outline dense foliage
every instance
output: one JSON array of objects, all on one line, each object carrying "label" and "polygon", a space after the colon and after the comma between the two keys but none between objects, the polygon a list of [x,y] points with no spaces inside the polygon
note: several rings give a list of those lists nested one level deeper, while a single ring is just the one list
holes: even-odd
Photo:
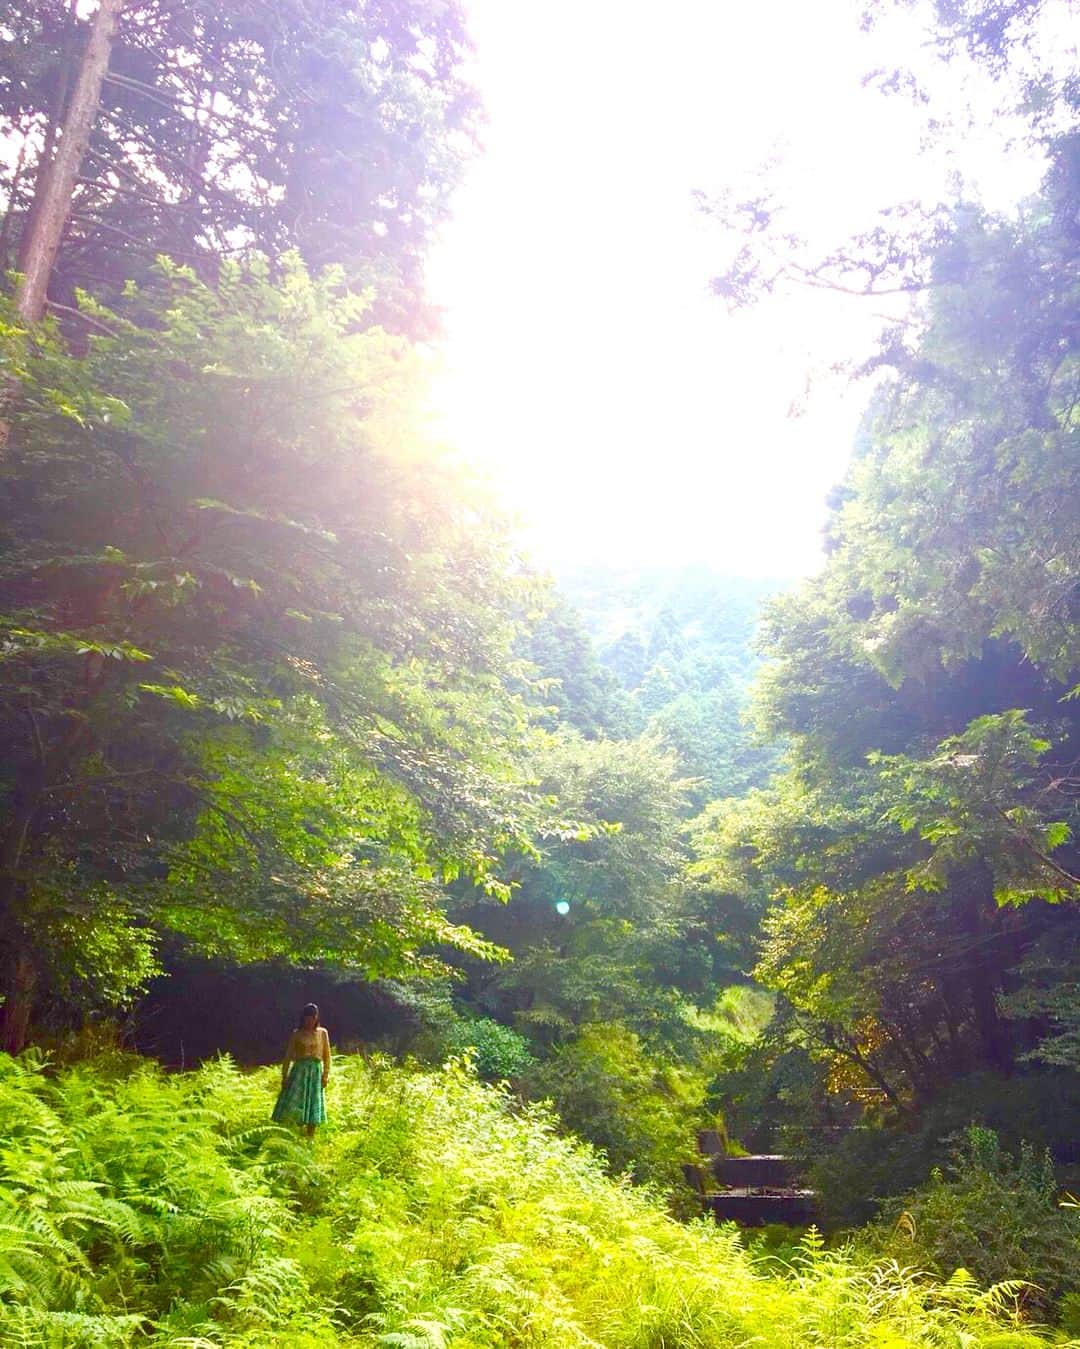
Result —
[{"label": "dense foliage", "polygon": [[[212,281],[222,258],[255,248],[274,256],[296,248],[313,269],[340,264],[351,285],[379,285],[379,318],[397,327],[426,326],[421,280],[422,255],[473,143],[477,101],[460,74],[468,46],[459,4],[424,0],[275,0],[275,4],[135,1],[125,5],[52,283],[53,299],[71,307],[78,287],[112,299],[132,276],[142,281],[159,253],[193,266]],[[61,119],[72,93],[90,22],[88,9],[58,0],[9,0],[0,7],[0,120],[5,142],[0,190],[8,206],[0,242],[3,267],[15,265]]]},{"label": "dense foliage", "polygon": [[868,1234],[869,1246],[929,1269],[952,1271],[963,1267],[979,1284],[1021,1279],[1032,1284],[1025,1295],[1030,1306],[1044,1310],[1074,1293],[1080,1283],[1080,1221],[1075,1202],[1059,1203],[1058,1186],[1051,1155],[1023,1143],[1015,1156],[1003,1151],[995,1132],[974,1125],[965,1132],[963,1144],[946,1169],[934,1168],[929,1184],[890,1203]]},{"label": "dense foliage", "polygon": [[73,358],[50,327],[31,334],[9,323],[5,353],[25,392],[14,413],[4,478],[0,712],[5,750],[0,782],[6,816],[2,933],[9,991],[115,1004],[147,974],[153,932],[180,932],[201,949],[236,959],[340,960],[372,976],[414,967],[418,946],[473,942],[439,916],[439,884],[459,872],[488,885],[499,850],[525,838],[528,808],[519,749],[528,722],[510,655],[517,590],[496,531],[458,470],[425,446],[409,420],[409,353],[380,331],[356,324],[364,303],[341,292],[336,274],[313,280],[295,258],[273,274],[262,264],[227,269],[214,289],[164,263],[154,284],[136,297],[142,324],[96,310],[111,330]]},{"label": "dense foliage", "polygon": [[1016,1288],[981,1291],[965,1276],[942,1282],[885,1259],[879,1265],[846,1249],[825,1252],[813,1234],[797,1247],[786,1271],[756,1264],[734,1228],[676,1224],[647,1195],[611,1181],[588,1149],[558,1135],[544,1110],[518,1110],[505,1094],[479,1085],[457,1066],[428,1076],[341,1060],[333,1085],[334,1121],[314,1150],[265,1120],[273,1074],[240,1075],[225,1061],[167,1079],[141,1062],[112,1057],[46,1076],[32,1059],[0,1061],[0,1322],[4,1343],[65,1349],[96,1345],[274,1346],[391,1345],[416,1349],[445,1345],[643,1346],[664,1343],[726,1349],[752,1344],[907,1349],[1034,1349],[1045,1341],[1015,1327]]},{"label": "dense foliage", "polygon": [[1059,90],[1056,132],[1042,141],[1049,165],[1041,193],[1008,218],[964,202],[927,260],[928,291],[915,325],[889,335],[882,358],[892,369],[874,395],[847,478],[835,496],[827,566],[821,576],[769,609],[757,712],[763,731],[790,747],[784,771],[764,790],[707,809],[695,829],[701,875],[765,917],[758,974],[792,1009],[792,1034],[830,1067],[829,1083],[899,1116],[918,1111],[967,1072],[989,1069],[1005,1075],[1032,1061],[1075,1069],[1075,957],[1080,889],[1075,764],[1080,750],[1077,501],[1080,429],[1077,417],[1077,204],[1080,198],[1074,90]]},{"label": "dense foliage", "polygon": [[[3,857],[0,902],[4,1043],[18,1050],[30,1030],[124,1007],[160,971],[263,962],[268,980],[315,968],[340,980],[377,978],[416,1030],[394,1044],[437,1056],[472,1044],[490,1071],[578,1103],[616,1164],[672,1179],[700,1115],[718,1027],[727,1052],[730,1022],[706,1023],[727,968],[695,887],[685,885],[680,827],[694,803],[749,780],[738,713],[753,606],[737,592],[726,624],[707,620],[712,582],[692,577],[659,613],[643,688],[601,665],[575,612],[512,558],[480,492],[424,435],[412,349],[383,329],[422,326],[419,259],[469,149],[476,108],[460,73],[468,44],[456,4],[175,5],[127,4],[97,49],[91,10],[63,5],[5,7],[3,248],[21,266],[51,212],[59,242],[48,283],[60,324],[40,323],[19,289],[4,330],[5,529],[0,541]],[[587,1092],[589,1039],[599,1018],[622,1029],[605,1111]],[[664,1130],[640,1133],[635,1082],[688,1081]],[[88,145],[67,124],[91,68]],[[49,197],[66,146],[81,155],[71,191]],[[415,980],[450,969],[460,984],[422,987]],[[517,958],[509,973],[483,964],[506,952]]]}]

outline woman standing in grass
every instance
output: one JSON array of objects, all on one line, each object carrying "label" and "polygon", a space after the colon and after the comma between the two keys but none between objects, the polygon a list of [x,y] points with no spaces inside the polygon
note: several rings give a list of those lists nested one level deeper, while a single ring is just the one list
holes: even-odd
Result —
[{"label": "woman standing in grass", "polygon": [[328,1033],[319,1023],[319,1012],[316,1004],[310,1003],[304,1007],[298,1027],[292,1033],[287,1044],[282,1070],[282,1086],[272,1114],[273,1121],[281,1123],[295,1122],[303,1125],[308,1136],[313,1138],[316,1126],[326,1122],[325,1098],[324,1093],[330,1071],[331,1057]]}]

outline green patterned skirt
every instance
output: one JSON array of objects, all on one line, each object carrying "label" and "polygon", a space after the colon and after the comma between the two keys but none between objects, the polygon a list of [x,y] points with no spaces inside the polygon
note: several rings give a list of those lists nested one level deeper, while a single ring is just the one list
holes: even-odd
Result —
[{"label": "green patterned skirt", "polygon": [[288,1078],[282,1088],[272,1114],[272,1119],[279,1123],[293,1122],[308,1125],[324,1124],[326,1120],[325,1099],[322,1083],[323,1064],[321,1058],[301,1058],[293,1063]]}]

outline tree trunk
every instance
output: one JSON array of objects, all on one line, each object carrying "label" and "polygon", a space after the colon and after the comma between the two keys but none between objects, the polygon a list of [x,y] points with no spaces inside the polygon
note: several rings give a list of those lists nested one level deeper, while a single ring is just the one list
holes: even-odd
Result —
[{"label": "tree trunk", "polygon": [[5,1000],[0,1013],[0,1049],[10,1054],[18,1054],[25,1047],[37,983],[37,970],[27,952],[21,949],[13,956],[5,982]]},{"label": "tree trunk", "polygon": [[70,212],[74,190],[100,102],[102,85],[107,71],[118,22],[126,0],[99,0],[75,85],[62,121],[60,138],[50,161],[43,166],[28,224],[19,250],[18,269],[22,275],[16,297],[17,309],[23,318],[34,323],[45,314],[48,284]]},{"label": "tree trunk", "polygon": [[1000,959],[996,949],[999,911],[993,894],[993,876],[990,866],[983,861],[969,865],[956,873],[951,886],[958,899],[960,925],[966,940],[965,960],[971,1001],[981,1060],[987,1066],[1006,1074],[1013,1068],[1013,1053],[1008,1027],[999,1013],[997,996],[1000,979]]},{"label": "tree trunk", "polygon": [[[60,50],[60,69],[43,141],[34,171],[28,211],[22,223],[21,236],[24,241],[34,233],[36,220],[40,213],[41,193],[53,156],[60,127],[63,123],[72,81],[72,74],[79,37],[78,0],[71,0],[65,15],[64,35]],[[14,268],[19,271],[18,260],[22,255],[21,245]]]},{"label": "tree trunk", "polygon": [[[23,859],[36,805],[17,801],[0,852],[0,917],[3,923],[4,937],[2,947],[8,954],[3,973],[3,1003],[0,1007],[0,1050],[18,1054],[25,1047],[37,978],[36,969],[24,945],[14,913],[20,890],[19,872]],[[17,796],[28,791],[23,782],[16,790]],[[29,796],[35,796],[39,783],[29,789]]]},{"label": "tree trunk", "polygon": [[38,980],[38,971],[18,915],[25,882],[23,871],[36,817],[42,800],[45,765],[43,759],[36,767],[21,771],[0,852],[0,950],[4,952],[3,984],[0,988],[4,998],[0,1013],[0,1049],[18,1054],[25,1047]]}]

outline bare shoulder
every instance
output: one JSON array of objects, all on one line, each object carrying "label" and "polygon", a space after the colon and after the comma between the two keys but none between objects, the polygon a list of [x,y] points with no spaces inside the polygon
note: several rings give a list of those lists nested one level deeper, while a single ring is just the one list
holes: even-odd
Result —
[{"label": "bare shoulder", "polygon": [[320,1026],[319,1029],[321,1037],[326,1041],[329,1042],[329,1034],[327,1028]]}]

